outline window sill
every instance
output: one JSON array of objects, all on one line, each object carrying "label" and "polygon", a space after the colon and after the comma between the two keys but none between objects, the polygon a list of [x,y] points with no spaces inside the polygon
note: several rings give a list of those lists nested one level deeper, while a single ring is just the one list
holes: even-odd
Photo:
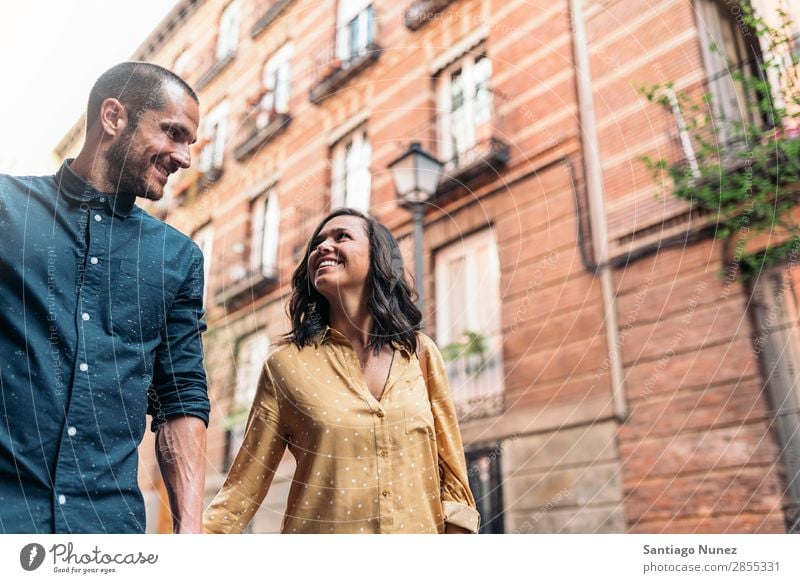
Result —
[{"label": "window sill", "polygon": [[255,128],[234,148],[234,158],[239,161],[249,156],[262,146],[278,135],[287,128],[291,120],[290,114],[276,114],[273,118],[267,125],[259,129]]},{"label": "window sill", "polygon": [[217,60],[201,77],[197,82],[194,88],[199,91],[204,87],[233,61],[236,55],[236,50],[230,52],[223,57]]},{"label": "window sill", "polygon": [[353,57],[340,64],[337,59],[331,62],[330,69],[311,90],[309,94],[309,100],[313,103],[318,105],[327,98],[332,96],[340,88],[379,58],[382,49],[374,42],[368,46],[363,54]]},{"label": "window sill", "polygon": [[228,311],[232,311],[262,296],[275,286],[278,282],[277,269],[269,274],[265,274],[260,270],[255,270],[250,272],[241,280],[231,285],[225,287],[215,295],[214,300],[216,304],[224,306]]},{"label": "window sill", "polygon": [[500,169],[504,168],[510,157],[510,147],[505,141],[493,136],[484,142],[477,144],[472,148],[461,155],[459,159],[454,158],[445,164],[443,175],[437,190],[437,195],[445,195],[457,189],[458,187],[468,185],[483,175],[490,174],[493,179]]},{"label": "window sill", "polygon": [[443,10],[455,0],[418,0],[410,5],[404,16],[404,21],[405,25],[409,30],[416,31],[427,23],[437,19]]},{"label": "window sill", "polygon": [[291,4],[292,0],[276,0],[258,20],[251,29],[250,36],[255,37],[267,28],[272,22],[276,20],[288,5]]}]

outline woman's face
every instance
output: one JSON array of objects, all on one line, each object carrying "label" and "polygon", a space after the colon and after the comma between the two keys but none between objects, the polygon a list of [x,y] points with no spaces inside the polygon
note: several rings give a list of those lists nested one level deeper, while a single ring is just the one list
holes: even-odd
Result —
[{"label": "woman's face", "polygon": [[367,234],[365,221],[359,217],[343,215],[332,218],[326,222],[312,243],[307,265],[310,281],[316,290],[330,301],[346,292],[361,292],[366,284],[370,266],[369,239]]}]

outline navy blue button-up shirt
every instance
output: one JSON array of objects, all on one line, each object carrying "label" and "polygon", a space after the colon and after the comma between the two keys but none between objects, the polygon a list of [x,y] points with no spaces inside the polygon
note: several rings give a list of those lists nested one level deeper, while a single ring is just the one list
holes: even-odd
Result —
[{"label": "navy blue button-up shirt", "polygon": [[171,416],[194,415],[208,422],[209,407],[201,341],[203,280],[202,253],[189,238],[134,205],[135,197],[127,194],[109,195],[96,191],[70,169],[67,160],[55,176],[19,178],[0,174],[0,501],[0,532],[135,533],[145,530],[144,502],[137,481],[138,449],[144,435],[147,413],[153,416],[153,430]]}]

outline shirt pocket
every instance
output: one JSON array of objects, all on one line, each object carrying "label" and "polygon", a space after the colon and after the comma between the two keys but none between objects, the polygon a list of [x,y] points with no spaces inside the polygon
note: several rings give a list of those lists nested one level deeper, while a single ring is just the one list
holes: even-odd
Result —
[{"label": "shirt pocket", "polygon": [[171,304],[172,296],[161,283],[147,280],[147,275],[141,271],[137,272],[136,265],[130,265],[120,260],[118,283],[115,286],[111,312],[112,326],[114,333],[126,341],[136,343],[147,343],[159,338],[164,323],[166,307]]},{"label": "shirt pocket", "polygon": [[432,435],[434,431],[434,419],[426,387],[423,379],[420,375],[418,379],[407,381],[404,390],[404,413],[406,433],[409,434],[420,432]]}]

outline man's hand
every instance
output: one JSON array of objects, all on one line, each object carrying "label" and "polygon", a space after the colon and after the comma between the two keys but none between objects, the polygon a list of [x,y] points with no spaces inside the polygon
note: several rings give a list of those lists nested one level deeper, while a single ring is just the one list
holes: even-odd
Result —
[{"label": "man's hand", "polygon": [[158,430],[156,438],[156,454],[168,494],[173,520],[173,531],[178,534],[189,534],[202,533],[202,515],[204,503],[205,459],[206,427],[201,419],[191,416],[169,418],[163,426]]}]

